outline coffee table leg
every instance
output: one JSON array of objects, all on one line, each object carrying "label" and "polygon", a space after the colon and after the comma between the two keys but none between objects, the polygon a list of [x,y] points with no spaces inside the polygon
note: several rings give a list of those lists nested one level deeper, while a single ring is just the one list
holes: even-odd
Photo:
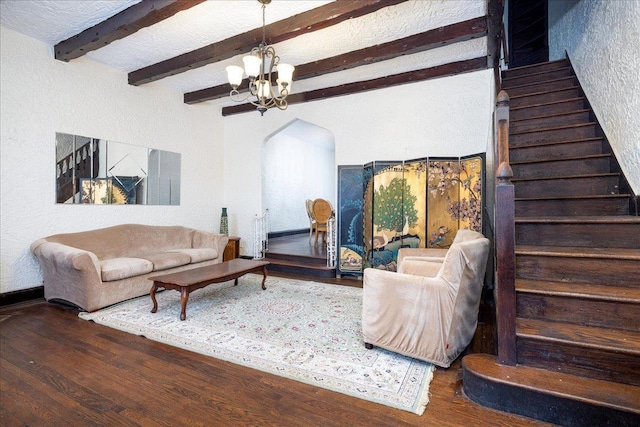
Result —
[{"label": "coffee table leg", "polygon": [[262,267],[263,274],[262,289],[265,290],[266,290],[265,282],[267,277],[267,270],[266,265]]},{"label": "coffee table leg", "polygon": [[153,305],[153,309],[152,307],[151,313],[156,313],[158,307],[156,297],[155,298],[156,291],[158,288],[158,286],[156,282],[155,281],[150,291],[150,295]]},{"label": "coffee table leg", "polygon": [[188,301],[189,293],[188,289],[184,286],[181,290],[181,309],[180,320],[184,321],[186,318],[186,306]]}]

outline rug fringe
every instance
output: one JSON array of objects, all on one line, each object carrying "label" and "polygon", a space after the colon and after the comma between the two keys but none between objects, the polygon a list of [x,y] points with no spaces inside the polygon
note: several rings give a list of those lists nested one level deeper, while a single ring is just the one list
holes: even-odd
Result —
[{"label": "rug fringe", "polygon": [[436,368],[432,365],[426,376],[424,380],[423,389],[420,395],[418,400],[418,404],[415,413],[422,416],[430,400],[430,394],[431,396],[430,388],[430,384],[433,379],[433,374]]}]

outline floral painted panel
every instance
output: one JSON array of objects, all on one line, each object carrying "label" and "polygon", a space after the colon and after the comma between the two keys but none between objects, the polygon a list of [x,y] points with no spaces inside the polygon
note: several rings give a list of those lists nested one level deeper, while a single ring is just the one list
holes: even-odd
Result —
[{"label": "floral painted panel", "polygon": [[453,160],[440,159],[440,160],[429,159],[428,166],[428,188],[429,194],[427,204],[427,214],[428,222],[427,226],[428,238],[427,247],[434,248],[449,248],[459,228],[458,214],[460,163],[457,159]]},{"label": "floral painted panel", "polygon": [[404,164],[403,214],[404,220],[402,232],[402,247],[418,247],[422,248],[426,247],[427,225],[427,158],[407,161]]},{"label": "floral painted panel", "polygon": [[[369,181],[365,190],[365,226],[370,227],[369,240],[365,240],[365,267],[379,267],[395,271],[395,265],[397,258],[397,251],[402,244],[403,214],[404,199],[403,194],[404,190],[403,167],[401,162],[376,162],[372,164],[373,176]],[[370,215],[370,222],[366,219]],[[365,238],[368,233],[365,229]]]},{"label": "floral painted panel", "polygon": [[448,248],[452,242],[458,229],[471,229],[482,233],[482,196],[483,157],[474,156],[455,161],[429,159],[429,169],[428,228],[429,238],[428,247]]},{"label": "floral painted panel", "polygon": [[483,158],[480,157],[462,158],[460,164],[459,182],[460,187],[459,204],[458,208],[459,216],[459,229],[467,229],[482,232],[482,193],[483,183],[482,179],[483,175]]}]

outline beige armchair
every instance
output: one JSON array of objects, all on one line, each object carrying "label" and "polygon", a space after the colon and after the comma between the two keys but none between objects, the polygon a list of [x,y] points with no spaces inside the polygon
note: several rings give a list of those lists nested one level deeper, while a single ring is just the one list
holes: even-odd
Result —
[{"label": "beige armchair", "polygon": [[369,268],[364,271],[362,324],[365,345],[369,348],[376,346],[432,363],[447,368],[468,345],[473,337],[477,324],[479,307],[489,248],[489,240],[479,233],[468,230],[459,230],[455,240],[444,256],[439,256],[442,252],[423,253],[421,258],[418,251],[410,255],[405,252],[397,273]]}]

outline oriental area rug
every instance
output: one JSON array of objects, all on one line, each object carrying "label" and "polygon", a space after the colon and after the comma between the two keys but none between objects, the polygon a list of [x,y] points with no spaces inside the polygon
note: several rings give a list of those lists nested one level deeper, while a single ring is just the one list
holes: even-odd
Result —
[{"label": "oriental area rug", "polygon": [[80,312],[81,318],[160,342],[305,383],[422,415],[428,402],[429,387],[435,368],[431,364],[377,348],[365,350],[361,329],[362,288],[272,277],[267,278],[265,291],[261,289],[262,275],[248,274],[238,279],[238,286],[233,286],[233,281],[211,285],[190,294],[186,312],[186,321],[180,321],[180,293],[172,290],[157,293],[158,313],[151,314],[152,303],[149,296],[140,297],[92,313]]}]

